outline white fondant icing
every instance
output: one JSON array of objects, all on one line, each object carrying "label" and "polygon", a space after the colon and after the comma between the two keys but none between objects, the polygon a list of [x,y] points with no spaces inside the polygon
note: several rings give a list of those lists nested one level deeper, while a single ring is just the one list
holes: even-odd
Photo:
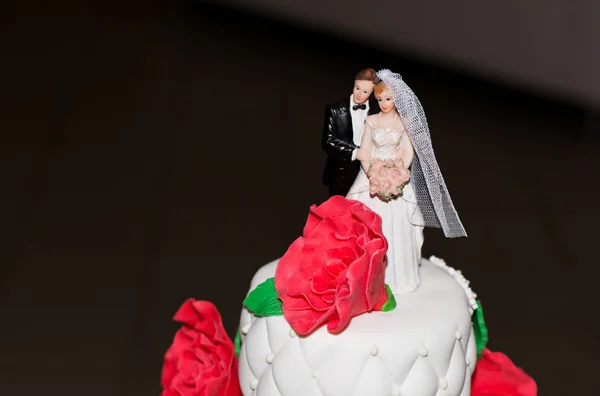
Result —
[{"label": "white fondant icing", "polygon": [[[282,316],[257,318],[244,309],[241,315],[241,327],[252,324],[250,332],[241,335],[242,343],[239,366],[243,395],[248,396],[369,396],[389,394],[408,396],[469,396],[472,367],[467,362],[476,361],[476,348],[470,313],[474,293],[470,292],[467,281],[456,271],[445,265],[441,259],[422,260],[420,286],[412,293],[396,295],[397,307],[389,312],[374,312],[354,317],[344,332],[334,335],[327,333],[326,325],[307,337],[296,336]],[[274,276],[277,259],[260,269],[252,280],[250,290],[268,278]],[[253,389],[249,385],[253,378],[260,379],[258,389]],[[275,358],[269,365],[264,357],[271,353]],[[447,388],[441,392],[441,384]]]},{"label": "white fondant icing", "polygon": [[467,366],[469,366],[471,371],[475,368],[472,364],[472,363],[477,361],[477,349],[476,340],[474,336],[472,336],[469,340],[467,346],[465,362],[466,362]]},{"label": "white fondant icing", "polygon": [[[465,361],[465,353],[463,349],[459,347],[455,347],[450,359],[451,363],[448,368],[447,373],[443,376],[446,382],[447,386],[445,390],[447,394],[457,395],[462,393],[465,385],[466,378],[468,378],[469,384],[471,376],[466,374],[467,371]],[[456,341],[457,344],[460,344],[460,341]]]}]

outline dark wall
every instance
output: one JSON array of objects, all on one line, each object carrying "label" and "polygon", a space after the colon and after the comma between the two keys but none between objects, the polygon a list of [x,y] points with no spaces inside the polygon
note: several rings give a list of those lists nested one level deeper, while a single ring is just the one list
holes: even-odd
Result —
[{"label": "dark wall", "polygon": [[600,220],[596,206],[598,145],[591,137],[586,109],[507,89],[392,54],[320,36],[199,3],[90,5],[40,2],[15,5],[3,15],[2,55],[1,157],[0,234],[2,241],[0,272],[0,394],[13,396],[38,394],[139,395],[157,394],[162,357],[177,327],[170,317],[187,297],[212,300],[219,308],[232,337],[251,276],[261,265],[280,256],[301,232],[309,205],[324,201],[327,191],[320,181],[324,158],[319,144],[324,106],[349,95],[354,74],[363,67],[388,67],[400,72],[422,100],[431,127],[436,155],[469,238],[445,240],[440,230],[426,230],[425,254],[443,257],[451,266],[461,269],[483,301],[493,349],[503,351],[538,380],[545,396],[587,393],[599,368],[597,325],[592,313],[598,306],[593,230]]},{"label": "dark wall", "polygon": [[600,67],[600,23],[600,3],[586,0],[506,0],[499,2],[483,2],[476,0],[457,0],[452,2],[441,0],[402,1],[371,0],[367,3],[362,0],[304,0],[300,2],[275,0],[205,0],[212,3],[234,7],[342,38],[351,38],[361,43],[403,51],[426,62],[434,62],[452,68],[517,86],[522,86],[551,95],[567,96],[585,105],[600,106],[600,77],[597,71]]}]

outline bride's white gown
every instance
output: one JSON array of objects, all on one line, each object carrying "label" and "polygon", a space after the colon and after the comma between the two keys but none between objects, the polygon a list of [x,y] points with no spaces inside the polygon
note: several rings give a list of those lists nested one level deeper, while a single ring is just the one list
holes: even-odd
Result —
[{"label": "bride's white gown", "polygon": [[[385,277],[387,283],[395,294],[404,294],[414,291],[420,283],[419,268],[423,238],[424,218],[418,206],[413,186],[409,183],[404,187],[402,196],[386,202],[375,196],[371,196],[369,189],[369,181],[365,172],[361,169],[346,198],[361,201],[382,217],[383,232],[388,241],[387,265]],[[412,144],[404,128],[388,128],[377,125],[367,120],[371,128],[372,146],[371,153],[373,158],[388,159],[393,158],[395,151],[403,146]],[[404,164],[408,167],[412,164]]]}]

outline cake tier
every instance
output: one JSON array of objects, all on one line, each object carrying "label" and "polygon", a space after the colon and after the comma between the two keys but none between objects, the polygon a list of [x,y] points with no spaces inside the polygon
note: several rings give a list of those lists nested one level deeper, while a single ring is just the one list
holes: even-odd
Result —
[{"label": "cake tier", "polygon": [[[471,322],[471,306],[465,289],[453,277],[440,259],[422,260],[420,285],[414,292],[396,296],[397,307],[389,312],[374,312],[354,317],[345,331],[337,335],[331,335],[324,326],[306,338],[297,336],[282,316],[258,318],[244,309],[241,315],[240,330],[242,345],[240,353],[239,374],[242,391],[245,396],[380,396],[388,395],[415,396],[470,396],[470,380],[476,361],[476,345]],[[250,291],[275,274],[277,260],[262,267],[252,279]]]}]

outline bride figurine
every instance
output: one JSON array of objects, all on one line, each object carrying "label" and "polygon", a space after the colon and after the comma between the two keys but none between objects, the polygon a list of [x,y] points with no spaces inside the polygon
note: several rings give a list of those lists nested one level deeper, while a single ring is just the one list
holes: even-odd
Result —
[{"label": "bride figurine", "polygon": [[[383,231],[389,243],[386,272],[385,277],[394,294],[404,294],[414,291],[420,283],[419,270],[424,226],[442,228],[446,237],[459,237],[467,235],[451,200],[433,151],[428,126],[424,112],[418,98],[398,74],[385,69],[376,73],[381,81],[373,90],[382,112],[367,117],[361,144],[356,157],[361,163],[361,169],[346,198],[361,201],[382,217]],[[410,170],[410,180],[404,186],[399,195],[391,199],[384,199],[372,193],[369,176],[369,170],[375,159],[398,163]]]}]

